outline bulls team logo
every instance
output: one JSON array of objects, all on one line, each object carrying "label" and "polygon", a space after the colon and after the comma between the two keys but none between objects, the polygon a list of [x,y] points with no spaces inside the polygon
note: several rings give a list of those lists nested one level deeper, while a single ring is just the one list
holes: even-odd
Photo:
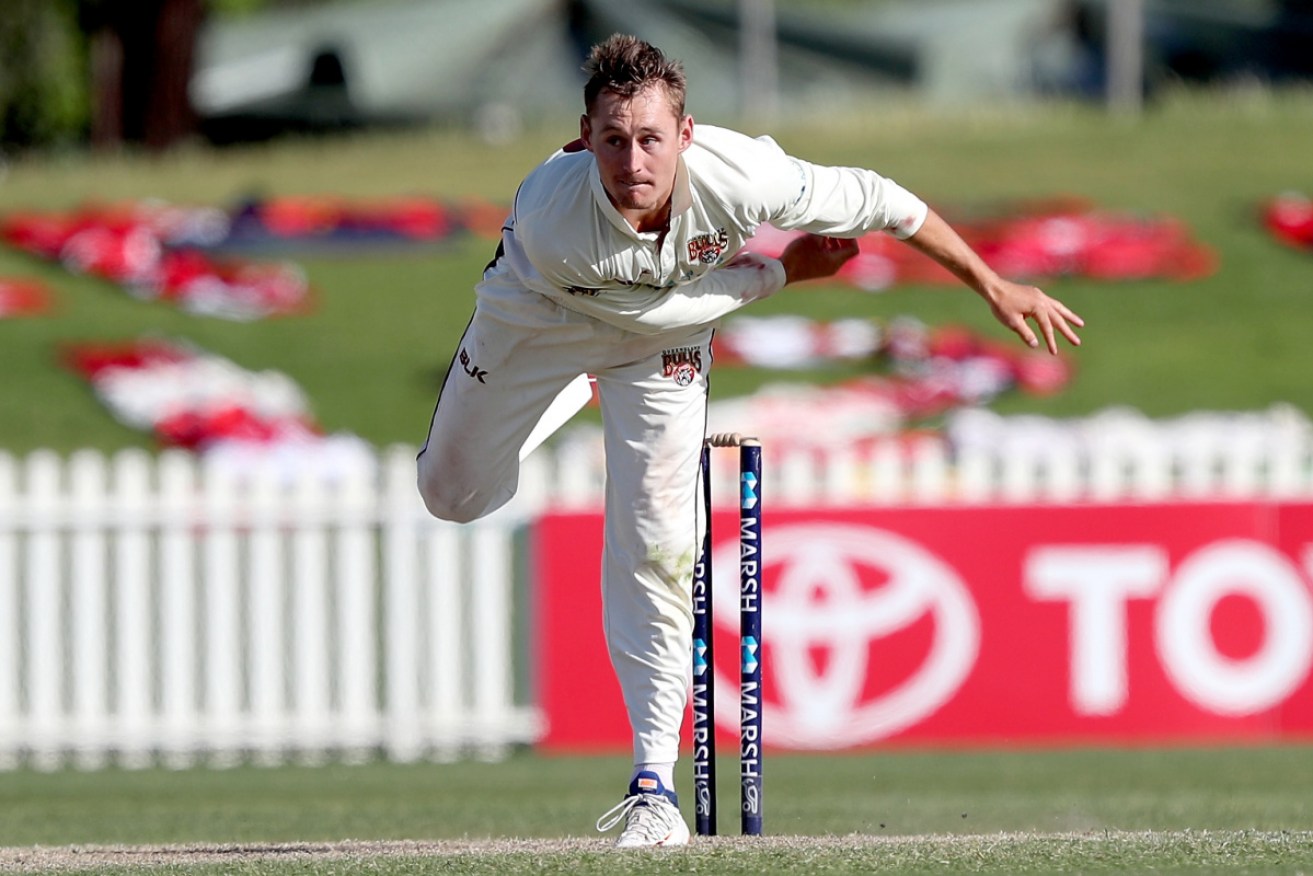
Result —
[{"label": "bulls team logo", "polygon": [[698,374],[702,371],[702,353],[699,347],[682,347],[662,351],[664,376],[671,378],[680,386],[687,386],[693,383]]},{"label": "bulls team logo", "polygon": [[696,236],[689,240],[687,246],[688,255],[690,262],[709,265],[717,263],[727,247],[729,238],[726,230],[722,228],[716,231]]}]

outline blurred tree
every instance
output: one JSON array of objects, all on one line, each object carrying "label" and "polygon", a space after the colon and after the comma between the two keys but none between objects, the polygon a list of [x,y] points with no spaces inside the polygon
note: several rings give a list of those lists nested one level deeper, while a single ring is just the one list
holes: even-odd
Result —
[{"label": "blurred tree", "polygon": [[266,0],[211,0],[211,7],[216,14],[231,16],[245,15],[266,8],[267,4]]},{"label": "blurred tree", "polygon": [[187,95],[199,33],[207,15],[242,15],[270,8],[292,8],[320,3],[324,0],[49,0],[0,0],[0,148],[39,148],[63,142],[89,142],[101,148],[132,142],[160,151],[196,133],[198,123]]},{"label": "blurred tree", "polygon": [[4,12],[0,16],[0,146],[10,148],[30,148],[79,139],[85,134],[87,106],[84,66],[71,5],[43,0],[4,0]]}]

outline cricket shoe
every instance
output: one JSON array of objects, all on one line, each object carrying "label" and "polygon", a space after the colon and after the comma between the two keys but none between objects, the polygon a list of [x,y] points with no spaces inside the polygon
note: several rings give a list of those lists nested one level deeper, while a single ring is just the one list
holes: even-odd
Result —
[{"label": "cricket shoe", "polygon": [[640,771],[631,782],[627,795],[621,802],[598,819],[596,826],[600,832],[606,832],[623,820],[624,827],[616,843],[616,848],[636,848],[687,845],[690,837],[689,830],[680,813],[676,794],[665,787],[657,775],[649,771]]}]

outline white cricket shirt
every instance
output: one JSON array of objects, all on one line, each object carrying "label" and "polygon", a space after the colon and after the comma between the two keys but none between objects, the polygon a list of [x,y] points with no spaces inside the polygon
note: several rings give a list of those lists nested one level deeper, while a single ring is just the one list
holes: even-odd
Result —
[{"label": "white cricket shirt", "polygon": [[581,148],[559,150],[530,173],[522,183],[503,234],[504,253],[485,274],[484,286],[518,285],[543,294],[567,308],[627,330],[645,334],[710,323],[753,300],[771,295],[785,285],[784,267],[776,260],[753,256],[728,265],[761,224],[848,238],[883,229],[903,239],[918,231],[928,212],[924,202],[892,181],[866,169],[816,165],[788,155],[771,138],[754,138],[723,128],[699,124],[678,166],[668,233],[639,233],[621,216],[607,197],[593,154]]}]

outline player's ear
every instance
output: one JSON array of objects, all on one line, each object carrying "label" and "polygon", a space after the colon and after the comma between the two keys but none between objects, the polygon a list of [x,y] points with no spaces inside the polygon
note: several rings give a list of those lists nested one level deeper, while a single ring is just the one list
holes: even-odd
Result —
[{"label": "player's ear", "polygon": [[593,151],[591,141],[591,123],[588,114],[581,114],[580,121],[580,138],[585,148],[589,151]]},{"label": "player's ear", "polygon": [[693,135],[694,121],[692,115],[686,115],[680,120],[679,127],[679,151],[683,152],[693,143]]}]

